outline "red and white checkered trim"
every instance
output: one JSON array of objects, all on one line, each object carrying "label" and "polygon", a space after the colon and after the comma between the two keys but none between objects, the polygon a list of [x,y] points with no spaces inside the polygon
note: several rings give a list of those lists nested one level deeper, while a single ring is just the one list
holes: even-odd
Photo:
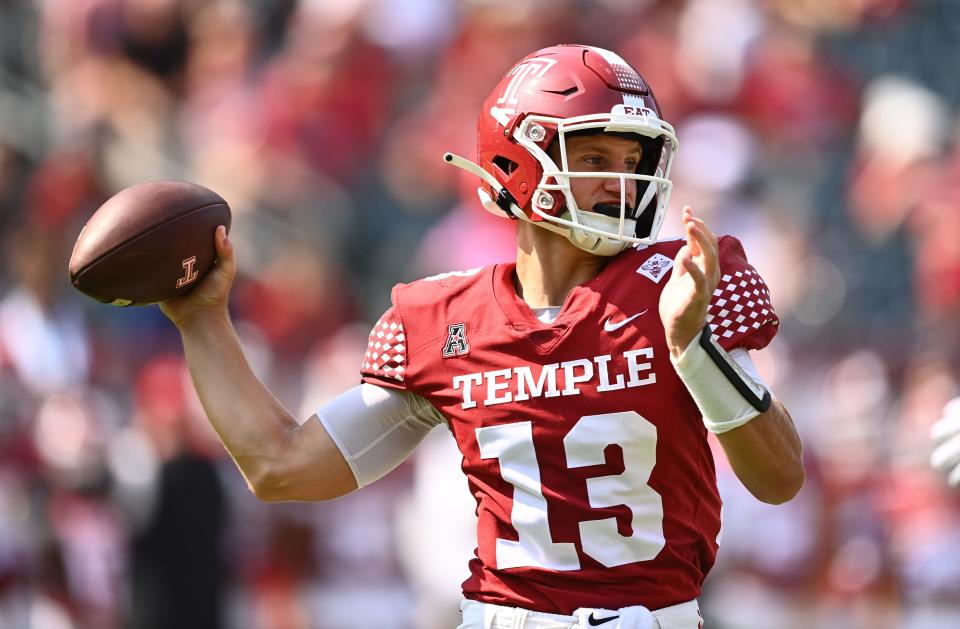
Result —
[{"label": "red and white checkered trim", "polygon": [[402,324],[393,307],[391,307],[381,317],[370,333],[367,350],[362,365],[362,372],[366,375],[385,377],[403,381],[406,359],[405,335]]},{"label": "red and white checkered trim", "polygon": [[[731,339],[735,336],[739,339],[768,324],[778,325],[778,319],[770,301],[769,291],[765,283],[758,273],[751,268],[746,268],[722,276],[707,312],[706,321],[712,326],[714,339]],[[725,347],[730,343],[722,343]]]}]

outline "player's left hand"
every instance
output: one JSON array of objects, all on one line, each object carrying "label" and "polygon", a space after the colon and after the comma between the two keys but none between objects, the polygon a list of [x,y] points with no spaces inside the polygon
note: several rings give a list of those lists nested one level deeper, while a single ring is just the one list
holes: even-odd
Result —
[{"label": "player's left hand", "polygon": [[953,399],[945,405],[942,418],[933,424],[931,428],[931,436],[935,445],[930,457],[930,465],[946,474],[948,483],[952,486],[960,486],[960,397]]},{"label": "player's left hand", "polygon": [[689,206],[684,206],[682,218],[687,242],[675,256],[673,272],[660,297],[659,312],[665,329],[667,345],[674,356],[678,357],[704,326],[707,312],[713,293],[719,282],[719,254],[717,237],[702,220],[696,217]]}]

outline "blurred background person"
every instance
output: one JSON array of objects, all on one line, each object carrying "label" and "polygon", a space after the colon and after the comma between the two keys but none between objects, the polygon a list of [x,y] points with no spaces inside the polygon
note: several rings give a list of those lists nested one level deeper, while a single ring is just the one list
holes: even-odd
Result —
[{"label": "blurred background person", "polygon": [[148,362],[139,373],[135,385],[136,398],[133,421],[115,439],[110,455],[116,474],[118,497],[127,507],[131,527],[129,547],[130,627],[148,629],[170,627],[204,627],[212,629],[223,627],[227,584],[224,531],[227,517],[226,494],[219,477],[215,461],[220,449],[216,436],[204,422],[181,357],[160,355]]}]

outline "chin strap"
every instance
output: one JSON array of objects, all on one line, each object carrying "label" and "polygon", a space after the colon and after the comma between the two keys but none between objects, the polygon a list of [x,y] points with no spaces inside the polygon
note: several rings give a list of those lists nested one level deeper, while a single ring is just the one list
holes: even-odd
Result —
[{"label": "chin strap", "polygon": [[489,173],[473,162],[450,152],[445,152],[444,157],[445,161],[478,177],[490,186],[497,194],[496,200],[488,196],[490,201],[498,207],[509,217],[515,220],[519,219],[522,213],[516,200],[508,190],[504,187]]}]

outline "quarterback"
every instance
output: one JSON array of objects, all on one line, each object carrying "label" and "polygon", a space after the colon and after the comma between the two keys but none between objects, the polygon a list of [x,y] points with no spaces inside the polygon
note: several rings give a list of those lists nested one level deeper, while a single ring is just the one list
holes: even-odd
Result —
[{"label": "quarterback", "polygon": [[718,237],[687,206],[682,210],[683,238],[657,240],[671,193],[670,168],[679,144],[643,77],[615,53],[594,47],[567,45],[538,50],[512,67],[484,103],[479,117],[477,162],[447,153],[444,160],[478,177],[480,202],[489,210],[517,223],[517,261],[439,275],[393,288],[391,305],[373,328],[357,385],[299,424],[251,372],[230,322],[226,302],[235,272],[233,248],[221,227],[216,234],[218,265],[194,291],[160,306],[180,331],[193,380],[208,416],[256,495],[266,500],[321,500],[340,496],[377,480],[401,463],[431,429],[443,423],[458,444],[467,485],[477,503],[477,545],[463,593],[461,629],[581,627],[697,629],[702,623],[696,598],[717,554],[721,505],[707,432],[715,433],[740,481],[761,501],[778,504],[793,498],[804,482],[800,441],[787,411],[756,373],[749,353],[766,347],[779,328],[767,287],[734,237]]}]

